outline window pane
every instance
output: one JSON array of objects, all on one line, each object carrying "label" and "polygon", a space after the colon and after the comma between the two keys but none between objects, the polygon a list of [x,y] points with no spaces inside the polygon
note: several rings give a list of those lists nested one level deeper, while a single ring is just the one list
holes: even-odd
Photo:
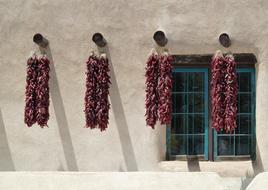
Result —
[{"label": "window pane", "polygon": [[189,114],[188,119],[188,133],[190,134],[194,134],[192,133],[197,134],[204,133],[204,115],[202,114]]},{"label": "window pane", "polygon": [[247,92],[251,91],[251,73],[249,72],[242,72],[238,74],[239,80],[239,91],[242,92]]},{"label": "window pane", "polygon": [[237,127],[235,133],[238,134],[250,134],[251,132],[251,115],[238,115],[237,122]]},{"label": "window pane", "polygon": [[170,154],[175,155],[204,154],[205,122],[205,109],[204,102],[205,93],[209,93],[205,89],[205,72],[176,72],[173,74],[174,78],[174,86],[172,95],[173,105],[173,109],[171,129],[170,131],[171,133],[169,140],[169,148]]},{"label": "window pane", "polygon": [[239,112],[242,113],[250,113],[251,111],[251,94],[239,94]]},{"label": "window pane", "polygon": [[187,111],[187,95],[183,93],[181,94],[172,94],[173,106],[173,113],[183,113]]},{"label": "window pane", "polygon": [[188,137],[188,153],[189,155],[193,155],[204,154],[204,136],[202,135],[193,135]]},{"label": "window pane", "polygon": [[203,93],[189,93],[188,98],[188,112],[191,113],[203,113],[204,111],[204,97]]},{"label": "window pane", "polygon": [[181,114],[177,115],[173,115],[172,119],[172,123],[171,132],[173,134],[186,134],[187,132],[187,127],[186,123],[187,115]]},{"label": "window pane", "polygon": [[188,78],[189,82],[188,89],[189,92],[203,92],[204,88],[204,74],[199,72],[194,72],[192,73],[188,73]]},{"label": "window pane", "polygon": [[218,155],[234,155],[234,137],[230,136],[218,136]]},{"label": "window pane", "polygon": [[251,141],[251,137],[249,136],[240,136],[236,137],[236,155],[250,155],[250,149]]},{"label": "window pane", "polygon": [[186,136],[177,136],[171,135],[170,139],[170,143],[171,153],[173,155],[178,155],[187,154],[187,140]]},{"label": "window pane", "polygon": [[185,73],[174,73],[173,76],[173,82],[174,80],[173,88],[173,92],[182,92],[186,91],[187,84],[186,82],[187,78],[187,74]]}]

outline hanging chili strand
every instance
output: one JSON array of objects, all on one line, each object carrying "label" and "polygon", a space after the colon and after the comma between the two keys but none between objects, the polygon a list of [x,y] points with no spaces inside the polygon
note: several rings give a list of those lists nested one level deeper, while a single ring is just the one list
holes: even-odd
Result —
[{"label": "hanging chili strand", "polygon": [[109,70],[110,72],[108,60],[105,54],[104,54],[99,57],[97,66],[98,68],[98,73],[97,78],[98,88],[97,92],[98,100],[96,109],[97,119],[98,125],[101,131],[103,131],[108,127],[109,119],[109,113],[110,105],[108,97],[109,93],[109,88],[111,83],[110,81]]},{"label": "hanging chili strand", "polygon": [[47,123],[49,119],[49,76],[50,66],[49,68],[50,62],[46,55],[42,55],[39,60],[38,65],[37,85],[36,94],[37,92],[37,114],[36,116],[37,122],[42,128],[46,126],[47,127],[48,127]]},{"label": "hanging chili strand", "polygon": [[86,75],[86,86],[85,99],[84,97],[85,103],[85,107],[84,111],[86,120],[86,124],[85,126],[86,128],[90,128],[92,129],[97,127],[97,123],[96,108],[98,100],[97,99],[97,79],[96,77],[98,73],[98,61],[97,56],[92,53],[89,57],[87,62],[86,63],[87,68]]},{"label": "hanging chili strand", "polygon": [[160,66],[159,71],[160,73],[158,81],[158,91],[159,97],[158,114],[159,120],[161,124],[171,124],[172,116],[172,88],[173,84],[172,75],[172,67],[173,69],[172,62],[172,56],[168,53],[165,52],[164,54],[160,56]]},{"label": "hanging chili strand", "polygon": [[36,96],[37,76],[37,69],[38,60],[36,55],[34,53],[27,61],[27,70],[26,83],[25,102],[24,119],[25,125],[26,123],[28,127],[31,127],[35,122],[36,124]]},{"label": "hanging chili strand", "polygon": [[224,122],[225,116],[225,79],[226,67],[223,55],[219,50],[214,56],[212,61],[211,64],[211,70],[212,74],[211,79],[211,94],[212,114],[212,128],[213,128],[217,131],[224,129],[225,125],[225,120]]},{"label": "hanging chili strand", "polygon": [[146,88],[145,93],[146,91],[146,100],[145,104],[146,108],[146,115],[145,113],[146,119],[146,125],[154,129],[156,122],[158,119],[158,92],[157,88],[158,84],[159,66],[159,63],[158,56],[154,50],[151,55],[149,57],[147,61],[146,72],[145,74],[146,78]]},{"label": "hanging chili strand", "polygon": [[225,57],[226,63],[226,72],[225,79],[226,83],[225,92],[226,93],[225,100],[225,106],[226,104],[225,111],[225,131],[228,132],[232,133],[235,129],[237,126],[236,122],[237,114],[237,104],[238,86],[236,68],[236,64],[233,55],[228,55]]}]

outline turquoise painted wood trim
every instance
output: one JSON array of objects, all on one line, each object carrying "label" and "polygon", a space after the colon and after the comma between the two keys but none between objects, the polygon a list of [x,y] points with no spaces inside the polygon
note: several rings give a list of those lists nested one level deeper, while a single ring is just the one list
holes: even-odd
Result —
[{"label": "turquoise painted wood trim", "polygon": [[[205,123],[205,127],[204,144],[204,159],[207,160],[208,160],[208,148],[209,150],[208,141],[208,133],[209,129],[208,122],[208,84],[208,69],[206,68],[175,68],[174,70],[173,68],[173,73],[182,72],[203,72],[204,74],[204,105],[205,111],[204,115]],[[171,155],[170,139],[171,133],[171,126],[167,126],[166,131],[166,146],[167,151],[166,155],[166,159],[169,160]],[[188,146],[187,148],[187,153],[188,151]],[[188,143],[188,140],[187,141]]]},{"label": "turquoise painted wood trim", "polygon": [[166,125],[166,160],[170,160],[171,151],[170,148],[171,147],[170,144],[170,139],[171,129],[171,125]]},{"label": "turquoise painted wood trim", "polygon": [[208,140],[209,138],[208,134],[209,132],[208,115],[208,99],[209,101],[208,95],[209,91],[208,93],[208,69],[206,69],[205,71],[204,69],[205,75],[205,82],[204,80],[205,86],[205,106],[204,104],[205,108],[205,138],[204,136],[205,142],[205,153],[204,151],[205,155],[205,159],[208,160],[209,155],[207,154],[209,154],[208,150],[209,150]]},{"label": "turquoise painted wood trim", "polygon": [[252,86],[251,86],[253,91],[252,96],[252,113],[253,111],[252,118],[252,145],[251,147],[252,151],[251,156],[252,160],[255,160],[256,158],[256,74],[255,69],[252,69],[252,78],[250,79],[252,79],[251,83],[252,81]]}]

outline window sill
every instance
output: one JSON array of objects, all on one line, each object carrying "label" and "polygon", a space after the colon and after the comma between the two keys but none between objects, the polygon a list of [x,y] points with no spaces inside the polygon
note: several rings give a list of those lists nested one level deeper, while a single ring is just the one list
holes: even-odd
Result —
[{"label": "window sill", "polygon": [[239,177],[250,176],[248,177],[254,176],[254,165],[252,161],[251,160],[237,161],[217,161],[213,162],[209,161],[202,160],[204,161],[198,160],[177,160],[173,161],[162,161],[158,163],[158,165],[161,171],[178,172],[215,172],[219,174],[220,176],[225,177]]},{"label": "window sill", "polygon": [[207,161],[204,156],[205,155],[170,155],[168,160],[165,161],[183,161],[196,160],[203,161]]}]

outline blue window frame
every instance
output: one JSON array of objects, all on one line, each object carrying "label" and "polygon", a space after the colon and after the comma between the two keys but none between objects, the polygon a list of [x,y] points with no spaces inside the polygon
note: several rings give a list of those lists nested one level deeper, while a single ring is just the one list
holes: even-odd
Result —
[{"label": "blue window frame", "polygon": [[[240,157],[250,157],[255,160],[255,86],[255,68],[237,68],[238,78],[238,83],[239,87],[238,92],[238,107],[237,128],[233,134],[226,134],[222,132],[217,133],[216,131],[209,128],[208,111],[209,97],[208,79],[209,73],[209,68],[175,68],[173,71],[173,76],[174,82],[172,95],[173,105],[172,121],[171,126],[167,127],[166,135],[167,151],[167,159],[170,160],[175,159],[183,155],[196,155],[208,161],[209,154],[213,156],[214,160],[225,158]],[[210,136],[208,135],[210,130],[212,132]]]},{"label": "blue window frame", "polygon": [[238,78],[238,109],[237,124],[237,128],[233,134],[226,134],[223,132],[219,132],[217,133],[214,129],[214,157],[215,159],[227,157],[248,156],[255,160],[255,68],[237,68]]},{"label": "blue window frame", "polygon": [[194,155],[203,156],[207,161],[208,157],[208,69],[203,68],[199,69],[185,68],[182,69],[176,68],[173,73],[174,82],[172,95],[173,105],[172,122],[171,127],[167,127],[167,158],[170,159],[174,158],[180,155]]}]

